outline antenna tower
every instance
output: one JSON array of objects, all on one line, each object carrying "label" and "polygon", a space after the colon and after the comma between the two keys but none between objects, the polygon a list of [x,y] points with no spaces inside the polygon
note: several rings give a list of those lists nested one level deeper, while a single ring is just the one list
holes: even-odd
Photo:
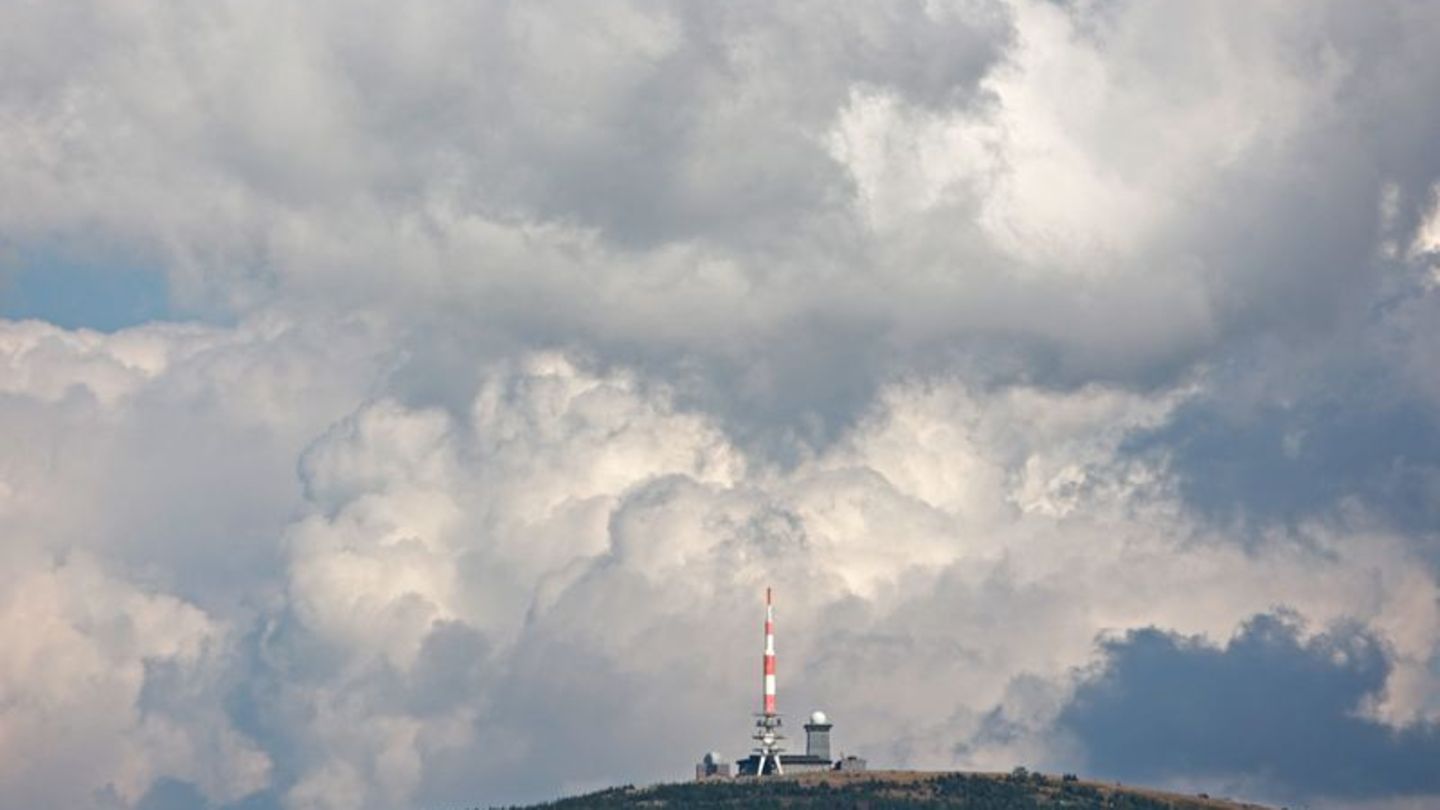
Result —
[{"label": "antenna tower", "polygon": [[778,732],[782,724],[776,709],[776,678],[773,607],[771,589],[767,586],[766,597],[765,642],[763,660],[763,711],[757,715],[756,731],[752,738],[759,743],[755,751],[760,755],[756,775],[761,777],[767,773],[767,763],[773,763],[773,774],[783,775],[780,753],[784,748],[778,743],[785,738]]}]

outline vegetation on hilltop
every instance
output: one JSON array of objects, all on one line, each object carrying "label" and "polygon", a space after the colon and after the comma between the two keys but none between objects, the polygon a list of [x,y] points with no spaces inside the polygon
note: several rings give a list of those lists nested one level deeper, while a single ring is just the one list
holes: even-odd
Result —
[{"label": "vegetation on hilltop", "polygon": [[762,810],[806,810],[810,808],[842,808],[850,810],[1063,810],[1212,810],[1256,807],[1202,797],[1189,797],[1080,781],[1070,776],[1058,780],[1018,769],[1011,775],[890,773],[844,775],[821,774],[789,778],[719,780],[658,785],[644,788],[625,786],[533,806],[525,810],[581,810],[617,808],[755,808]]}]

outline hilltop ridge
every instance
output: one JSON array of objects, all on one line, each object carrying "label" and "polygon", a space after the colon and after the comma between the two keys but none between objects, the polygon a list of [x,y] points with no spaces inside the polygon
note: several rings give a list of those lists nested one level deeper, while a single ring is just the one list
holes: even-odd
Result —
[{"label": "hilltop ridge", "polygon": [[783,808],[793,810],[812,808],[853,808],[857,810],[1043,810],[1052,808],[1070,810],[1270,810],[1262,805],[1200,795],[1186,795],[1066,777],[1058,778],[1018,769],[1010,774],[949,772],[890,771],[812,773],[785,777],[747,778],[663,784],[646,787],[624,786],[512,810],[589,810],[593,808]]}]

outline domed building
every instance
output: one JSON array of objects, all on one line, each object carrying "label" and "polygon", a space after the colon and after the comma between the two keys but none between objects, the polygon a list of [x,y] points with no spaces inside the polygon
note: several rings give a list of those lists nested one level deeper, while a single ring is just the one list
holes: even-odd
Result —
[{"label": "domed building", "polygon": [[732,774],[730,763],[725,761],[720,753],[712,751],[707,753],[696,767],[696,781],[718,778],[729,778]]},{"label": "domed building", "polygon": [[[810,715],[809,720],[803,727],[805,734],[805,752],[801,754],[779,753],[780,772],[787,774],[835,770],[861,770],[865,768],[864,760],[848,756],[843,764],[832,758],[830,736],[833,725],[824,712],[817,710]],[[742,776],[769,775],[776,772],[773,766],[765,763],[760,753],[756,753],[736,762],[736,774]],[[697,767],[697,775],[704,762]]]},{"label": "domed building", "polygon": [[[769,776],[833,770],[849,771],[866,770],[865,760],[848,755],[837,762],[831,756],[830,733],[833,727],[824,711],[814,711],[804,726],[806,745],[804,754],[785,753],[782,715],[776,710],[776,656],[772,592],[768,587],[765,594],[764,651],[762,659],[762,711],[756,714],[755,731],[751,737],[757,744],[751,755],[735,762],[737,776]],[[696,776],[699,780],[730,777],[729,763],[722,763],[718,753],[710,752],[696,765]]]}]

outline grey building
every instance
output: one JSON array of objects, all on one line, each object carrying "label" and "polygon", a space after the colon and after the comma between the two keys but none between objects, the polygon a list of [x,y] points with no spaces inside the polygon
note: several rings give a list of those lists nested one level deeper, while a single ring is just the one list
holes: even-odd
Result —
[{"label": "grey building", "polygon": [[806,734],[806,755],[812,757],[829,761],[831,757],[830,748],[830,732],[833,724],[829,723],[824,711],[816,711],[811,714],[810,721],[804,727]]},{"label": "grey building", "polygon": [[696,777],[697,781],[720,778],[721,779],[730,778],[732,774],[731,764],[725,761],[718,752],[708,752],[696,766]]},{"label": "grey building", "polygon": [[[785,775],[838,769],[839,765],[831,757],[830,733],[833,726],[823,712],[817,711],[810,716],[810,722],[804,725],[806,744],[805,754],[780,754],[780,769]],[[759,752],[736,762],[736,773],[741,776],[771,775],[775,773],[773,765],[766,764],[764,774],[758,772],[762,762]],[[844,762],[846,770],[864,770],[864,761],[848,756]]]}]

